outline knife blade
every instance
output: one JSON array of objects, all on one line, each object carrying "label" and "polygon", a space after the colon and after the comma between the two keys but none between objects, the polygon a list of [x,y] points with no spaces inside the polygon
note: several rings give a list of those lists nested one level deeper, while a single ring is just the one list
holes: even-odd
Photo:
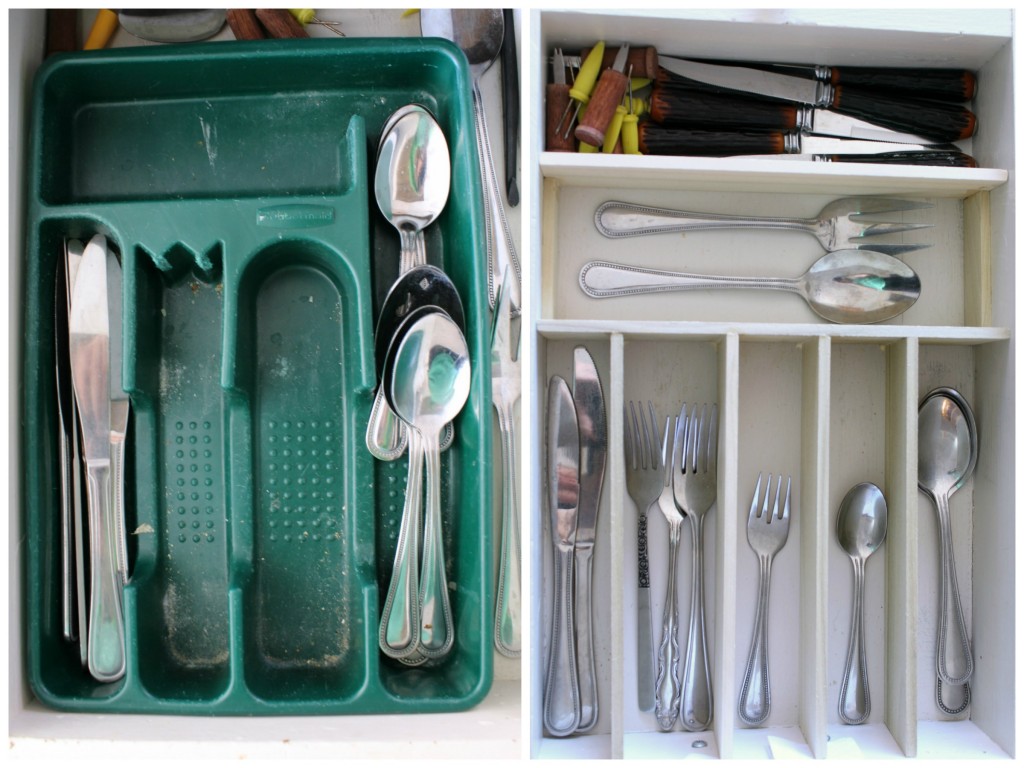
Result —
[{"label": "knife blade", "polygon": [[669,128],[653,123],[640,125],[640,147],[643,154],[652,155],[724,156],[743,155],[873,155],[877,154],[942,151],[948,154],[950,147],[942,145],[916,144],[860,140],[776,132],[738,131],[716,131]]},{"label": "knife blade", "polygon": [[117,570],[111,497],[109,354],[109,319],[107,297],[106,239],[98,234],[87,245],[74,285],[70,321],[70,356],[73,384],[78,407],[84,460],[86,465],[90,542],[90,597],[88,629],[88,668],[93,677],[104,682],[120,679],[125,672],[125,646],[120,585]]},{"label": "knife blade", "polygon": [[976,127],[976,117],[971,111],[961,106],[886,96],[871,92],[789,75],[736,66],[716,65],[659,55],[659,64],[669,72],[696,82],[732,91],[738,91],[818,107],[826,107],[838,112],[898,131],[921,135],[934,141],[947,142],[965,139],[973,135]]},{"label": "knife blade", "polygon": [[122,274],[120,262],[112,249],[107,249],[107,280],[109,313],[110,373],[109,381],[111,418],[110,427],[110,443],[113,511],[114,516],[116,557],[119,575],[122,585],[128,581],[124,496],[124,471],[125,442],[130,410],[130,400],[122,385],[123,342],[122,331]]},{"label": "knife blade", "polygon": [[583,346],[577,346],[574,350],[573,397],[579,426],[580,458],[580,490],[578,519],[574,552],[576,584],[576,643],[578,656],[581,716],[577,732],[587,732],[596,725],[598,717],[598,704],[595,661],[593,647],[592,591],[591,587],[593,554],[596,536],[596,528],[607,455],[607,425],[604,397],[597,368],[588,350]]},{"label": "knife blade", "polygon": [[580,718],[580,697],[574,644],[573,581],[573,552],[577,529],[580,486],[580,442],[576,409],[567,383],[560,376],[552,376],[548,387],[547,436],[548,497],[553,549],[554,585],[549,656],[544,689],[543,718],[544,726],[551,735],[558,737],[571,735],[577,729]]},{"label": "knife blade", "polygon": [[749,129],[790,132],[867,140],[917,144],[934,144],[931,140],[921,135],[895,131],[888,128],[826,109],[807,107],[693,88],[674,80],[662,80],[652,90],[650,101],[650,113],[654,121],[667,127],[706,128],[737,130]]}]

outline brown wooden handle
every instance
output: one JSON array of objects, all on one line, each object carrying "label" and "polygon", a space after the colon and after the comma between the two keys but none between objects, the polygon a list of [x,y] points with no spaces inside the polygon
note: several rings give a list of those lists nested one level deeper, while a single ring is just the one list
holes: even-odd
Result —
[{"label": "brown wooden handle", "polygon": [[858,88],[906,94],[913,97],[956,102],[967,102],[975,97],[977,83],[975,75],[968,70],[944,68],[935,69],[923,68],[918,69],[862,67],[843,67],[830,67],[831,84],[838,86],[852,86]]},{"label": "brown wooden handle", "polygon": [[599,147],[603,144],[604,134],[625,92],[628,82],[626,75],[613,69],[605,69],[587,105],[587,109],[575,131],[576,138],[584,143]]},{"label": "brown wooden handle", "polygon": [[269,35],[274,38],[308,38],[309,36],[302,24],[285,9],[256,9],[255,14]]},{"label": "brown wooden handle", "polygon": [[569,91],[569,86],[564,84],[548,84],[546,88],[545,113],[545,151],[564,152],[571,152],[575,149],[573,136],[571,132],[567,131],[568,115],[558,131],[559,124],[570,102]]},{"label": "brown wooden handle", "polygon": [[718,129],[739,130],[752,128],[770,130],[791,131],[797,128],[797,108],[793,105],[747,98],[659,83],[652,88],[650,103],[651,118],[662,125],[674,127],[705,127],[712,126]]},{"label": "brown wooden handle", "polygon": [[839,86],[834,89],[834,98],[831,107],[834,111],[898,131],[920,135],[933,141],[948,142],[962,140],[972,136],[976,128],[976,117],[971,111],[959,105],[910,99]]},{"label": "brown wooden handle", "polygon": [[78,30],[78,9],[48,9],[46,13],[47,28],[46,33],[46,56],[57,53],[77,51],[79,47]]},{"label": "brown wooden handle", "polygon": [[639,142],[642,155],[677,155],[714,157],[756,154],[782,154],[784,150],[784,133],[763,133],[691,130],[666,128],[653,123],[644,123],[639,126]]},{"label": "brown wooden handle", "polygon": [[253,10],[247,9],[228,9],[226,13],[226,20],[236,39],[241,40],[254,40],[265,39],[266,35]]},{"label": "brown wooden handle", "polygon": [[[657,49],[651,45],[646,47],[632,47],[628,50],[626,65],[623,71],[628,73],[632,67],[632,77],[639,78],[655,78],[659,69]],[[620,48],[606,48],[600,69],[611,68],[619,49]],[[586,48],[581,51],[580,56],[582,60],[586,59],[592,49]]]}]

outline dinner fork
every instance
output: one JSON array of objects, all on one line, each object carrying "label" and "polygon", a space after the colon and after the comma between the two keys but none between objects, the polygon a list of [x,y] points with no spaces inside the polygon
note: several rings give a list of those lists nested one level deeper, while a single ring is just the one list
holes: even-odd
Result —
[{"label": "dinner fork", "polygon": [[776,485],[774,503],[769,515],[769,500],[771,496],[772,474],[768,475],[763,504],[758,511],[762,477],[759,473],[750,509],[747,525],[748,544],[758,557],[759,569],[758,596],[750,651],[740,693],[738,715],[745,724],[754,726],[764,723],[770,714],[771,704],[768,655],[768,610],[772,560],[787,542],[790,520],[790,496],[791,478],[787,477],[786,495],[781,512],[779,506],[782,478],[780,474]]},{"label": "dinner fork", "polygon": [[[703,572],[703,525],[704,517],[717,498],[717,450],[718,408],[714,403],[709,410],[705,403],[698,415],[697,406],[686,419],[685,442],[681,457],[680,471],[676,472],[674,485],[675,501],[691,524],[693,550],[689,633],[682,675],[682,688],[680,716],[683,726],[690,731],[706,731],[713,717],[713,697],[705,627],[704,583]],[[680,418],[685,418],[685,403]]]},{"label": "dinner fork", "polygon": [[[664,731],[671,731],[677,719],[681,693],[679,672],[678,615],[678,599],[676,591],[676,570],[683,517],[676,505],[674,487],[674,476],[679,465],[685,426],[685,413],[675,418],[667,418],[662,447],[662,487],[656,503],[669,524],[669,568],[661,640],[659,648],[657,666],[655,715],[659,728]],[[670,455],[670,433],[672,438]]]},{"label": "dinner fork", "polygon": [[648,712],[654,708],[655,699],[654,674],[654,659],[648,554],[647,513],[655,505],[664,485],[664,467],[659,460],[658,450],[659,436],[653,404],[648,400],[647,409],[649,416],[645,415],[643,404],[630,401],[625,418],[625,438],[624,445],[626,464],[627,490],[638,510],[637,544],[638,558],[637,659],[637,686],[638,704],[641,711]]},{"label": "dinner fork", "polygon": [[932,204],[895,198],[862,196],[838,199],[828,204],[814,218],[757,217],[683,211],[610,201],[599,206],[595,213],[595,225],[602,234],[610,238],[616,238],[670,232],[728,229],[762,229],[798,231],[813,235],[827,252],[846,249],[864,249],[896,255],[924,248],[927,244],[913,244],[878,242],[876,237],[931,227],[927,224],[867,219],[866,216],[929,208]]}]

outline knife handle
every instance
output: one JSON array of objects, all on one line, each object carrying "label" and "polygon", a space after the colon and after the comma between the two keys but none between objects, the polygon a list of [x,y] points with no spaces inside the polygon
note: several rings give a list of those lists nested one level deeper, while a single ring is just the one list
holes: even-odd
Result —
[{"label": "knife handle", "polygon": [[121,599],[121,584],[117,569],[114,536],[113,512],[111,494],[111,469],[109,459],[86,462],[90,544],[90,616],[88,626],[88,665],[91,676],[102,682],[113,682],[124,676],[126,663],[125,638]]},{"label": "knife handle", "polygon": [[969,110],[962,106],[894,97],[843,86],[834,88],[834,94],[830,108],[837,112],[898,131],[915,134],[939,142],[950,142],[970,138],[976,130],[976,116]]},{"label": "knife handle", "polygon": [[310,36],[301,23],[286,10],[280,9],[256,9],[255,15],[269,35],[274,38],[307,38]]},{"label": "knife handle", "polygon": [[266,35],[262,26],[251,9],[227,9],[226,14],[226,20],[236,39],[237,40],[254,40],[265,39]]},{"label": "knife handle", "polygon": [[597,691],[597,682],[593,638],[592,595],[592,546],[581,547],[577,546],[574,552],[575,560],[575,572],[576,648],[577,652],[580,700],[580,719],[575,733],[584,733],[592,730],[597,723],[599,711]]},{"label": "knife handle", "polygon": [[620,102],[625,94],[629,79],[623,73],[611,68],[605,70],[587,104],[587,108],[575,130],[575,137],[582,142],[598,148],[602,145],[605,133]]},{"label": "knife handle", "polygon": [[709,131],[667,128],[650,122],[639,125],[639,141],[642,154],[653,155],[723,156],[757,154],[784,154],[785,134],[777,132],[760,133],[754,132]]},{"label": "knife handle", "polygon": [[919,98],[956,102],[967,102],[974,98],[977,87],[976,75],[969,70],[942,68],[932,69],[926,68],[914,69],[906,68],[850,67],[830,67],[830,82],[835,86],[850,86],[860,89],[901,93]]},{"label": "knife handle", "polygon": [[789,132],[797,128],[798,108],[793,105],[747,98],[658,83],[652,89],[650,101],[650,114],[654,121],[667,127],[707,126],[712,125],[717,128],[744,129],[751,128]]},{"label": "knife handle", "polygon": [[563,130],[559,130],[559,124],[570,103],[569,86],[565,84],[547,84],[546,89],[545,114],[545,150],[556,152],[574,152],[575,144],[572,134]]},{"label": "knife handle", "polygon": [[574,647],[573,582],[573,552],[571,547],[561,548],[556,545],[554,555],[554,568],[555,590],[552,613],[552,625],[548,666],[544,692],[543,715],[544,726],[551,736],[561,737],[570,735],[576,731],[580,721],[580,695]]},{"label": "knife handle", "polygon": [[940,150],[938,151],[919,151],[897,152],[862,155],[817,155],[814,159],[829,162],[837,162],[920,165],[925,166],[958,167],[977,168],[977,161],[969,155],[955,150]]}]

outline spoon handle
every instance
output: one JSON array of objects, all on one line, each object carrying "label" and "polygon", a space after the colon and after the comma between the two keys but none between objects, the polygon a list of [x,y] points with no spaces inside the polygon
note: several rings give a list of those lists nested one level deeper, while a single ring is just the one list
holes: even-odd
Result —
[{"label": "spoon handle", "polygon": [[486,239],[489,271],[488,275],[489,303],[492,308],[496,305],[498,289],[508,269],[513,311],[517,314],[521,305],[519,282],[521,272],[515,245],[503,206],[500,187],[493,161],[482,97],[478,82],[473,83],[473,102],[478,151],[484,190]]},{"label": "spoon handle", "polygon": [[691,523],[693,547],[691,590],[692,594],[689,632],[682,676],[682,698],[680,706],[680,717],[684,728],[691,731],[702,731],[708,729],[713,716],[713,697],[705,627],[705,597],[703,571],[703,515],[687,515]]},{"label": "spoon handle", "polygon": [[940,597],[940,614],[937,632],[936,666],[939,679],[951,686],[957,686],[965,683],[973,675],[973,657],[970,640],[958,590],[948,500],[946,494],[936,494],[935,500],[939,523],[941,562]]},{"label": "spoon handle", "polygon": [[409,429],[408,475],[404,505],[391,580],[381,619],[379,633],[379,646],[386,655],[400,659],[416,654],[420,635],[417,558],[419,549],[420,515],[422,508],[423,447],[419,434]]},{"label": "spoon handle", "polygon": [[731,289],[772,289],[800,293],[799,281],[787,278],[715,276],[648,269],[600,261],[591,261],[584,265],[578,278],[583,291],[593,298],[601,298],[660,292],[724,288]]},{"label": "spoon handle", "polygon": [[382,387],[377,388],[368,422],[365,441],[368,450],[376,458],[382,461],[394,461],[405,451],[408,439],[406,426],[395,414],[387,402]]},{"label": "spoon handle", "polygon": [[839,702],[839,715],[844,723],[852,725],[860,724],[866,721],[870,713],[870,699],[865,648],[863,635],[864,613],[863,603],[864,581],[864,559],[851,558],[853,563],[854,585],[851,632],[848,653]]},{"label": "spoon handle", "polygon": [[434,659],[442,657],[450,651],[454,639],[453,624],[448,593],[443,544],[441,508],[441,480],[439,435],[435,433],[422,436],[425,446],[426,472],[426,508],[420,583],[420,653],[427,658]]}]

